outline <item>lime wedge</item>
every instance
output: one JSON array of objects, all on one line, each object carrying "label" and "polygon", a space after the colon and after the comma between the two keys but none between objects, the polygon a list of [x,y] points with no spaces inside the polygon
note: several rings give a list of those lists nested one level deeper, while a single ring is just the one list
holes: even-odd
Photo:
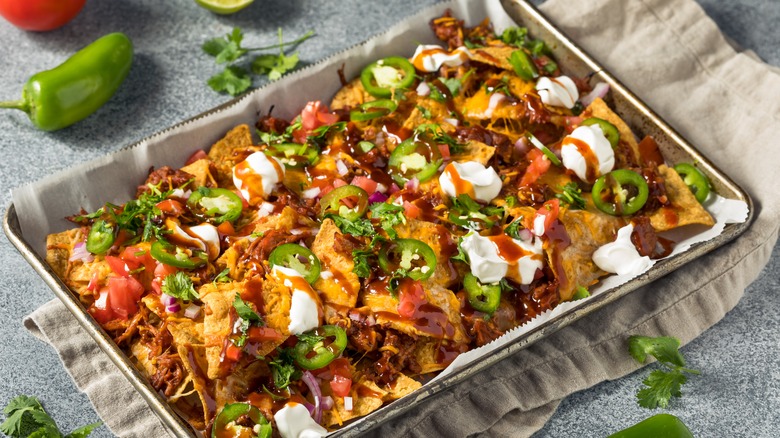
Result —
[{"label": "lime wedge", "polygon": [[198,5],[218,14],[232,14],[250,5],[255,0],[195,0]]}]

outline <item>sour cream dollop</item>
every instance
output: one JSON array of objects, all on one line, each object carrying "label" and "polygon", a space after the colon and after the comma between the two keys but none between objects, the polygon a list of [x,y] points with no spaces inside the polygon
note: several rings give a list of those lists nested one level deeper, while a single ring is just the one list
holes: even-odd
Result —
[{"label": "sour cream dollop", "polygon": [[437,72],[443,65],[452,66],[459,66],[471,58],[471,54],[466,47],[459,47],[450,52],[437,45],[418,45],[418,46],[411,60],[413,65],[419,70],[426,72]]},{"label": "sour cream dollop", "polygon": [[462,194],[467,194],[473,199],[486,203],[492,201],[499,193],[502,187],[502,182],[495,170],[491,167],[485,167],[481,163],[473,161],[461,162],[450,162],[445,168],[439,178],[439,182],[443,192],[452,198]]},{"label": "sour cream dollop", "polygon": [[630,275],[635,276],[640,274],[648,269],[652,266],[652,260],[647,256],[640,256],[631,240],[631,235],[633,231],[633,224],[629,224],[619,229],[615,241],[604,245],[598,248],[594,253],[592,257],[595,264],[601,269],[607,272],[619,275]]},{"label": "sour cream dollop", "polygon": [[313,298],[314,292],[309,284],[298,271],[290,268],[286,268],[278,265],[274,265],[271,272],[276,278],[283,282],[283,284],[292,290],[290,314],[290,321],[288,328],[291,334],[297,335],[318,327],[320,324],[318,302]]},{"label": "sour cream dollop", "polygon": [[327,430],[315,422],[311,416],[308,410],[304,405],[293,402],[287,402],[285,406],[274,414],[274,418],[279,434],[284,438],[319,438],[327,434]]},{"label": "sour cream dollop", "polygon": [[478,278],[481,283],[495,283],[506,277],[516,281],[521,284],[529,284],[533,281],[536,271],[543,267],[542,256],[542,242],[539,238],[528,241],[517,240],[505,235],[485,237],[475,233],[469,233],[461,242],[461,246],[469,257],[471,273]]},{"label": "sour cream dollop", "polygon": [[572,133],[563,139],[561,150],[562,162],[565,168],[573,171],[581,180],[592,183],[600,176],[607,173],[613,169],[615,162],[615,155],[610,143],[598,125],[578,126]]},{"label": "sour cream dollop", "polygon": [[537,81],[536,88],[543,103],[548,105],[564,107],[571,109],[579,98],[579,93],[573,80],[567,76],[563,75],[555,78],[542,77]]},{"label": "sour cream dollop", "polygon": [[204,244],[210,260],[214,260],[219,256],[221,248],[220,247],[220,239],[218,231],[214,225],[208,223],[204,223],[199,225],[190,227],[189,232],[196,237],[201,240]]},{"label": "sour cream dollop", "polygon": [[250,204],[255,205],[261,202],[265,198],[272,193],[277,184],[283,181],[285,173],[284,166],[277,158],[267,156],[264,152],[255,152],[247,157],[245,160],[235,165],[233,169],[233,180],[235,187],[239,189],[242,195]]}]

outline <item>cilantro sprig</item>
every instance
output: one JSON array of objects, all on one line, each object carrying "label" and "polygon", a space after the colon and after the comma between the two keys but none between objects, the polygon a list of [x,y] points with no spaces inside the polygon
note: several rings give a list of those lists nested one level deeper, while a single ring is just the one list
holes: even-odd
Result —
[{"label": "cilantro sprig", "polygon": [[[218,37],[207,40],[202,46],[202,50],[208,55],[214,57],[217,65],[227,64],[223,71],[209,78],[207,82],[212,89],[218,92],[225,92],[233,96],[240,94],[252,86],[253,79],[250,72],[260,76],[266,75],[272,81],[278,79],[285,73],[294,69],[299,63],[298,51],[288,55],[285,51],[285,47],[296,46],[314,35],[314,31],[310,31],[293,41],[284,42],[281,28],[278,29],[279,43],[265,47],[247,48],[242,45],[244,34],[240,28],[234,27],[231,32],[222,37]],[[265,54],[255,57],[249,65],[249,70],[246,66],[238,65],[239,61],[249,53],[270,50],[279,48],[279,54]]]},{"label": "cilantro sprig", "polygon": [[569,182],[561,188],[562,192],[555,195],[556,198],[569,205],[571,209],[578,209],[580,210],[585,209],[586,205],[585,200],[582,196],[582,192],[578,185],[573,182]]},{"label": "cilantro sprig", "polygon": [[239,328],[241,335],[238,339],[233,341],[237,347],[243,347],[246,342],[249,328],[253,326],[264,326],[264,321],[260,315],[241,298],[239,292],[236,292],[233,305],[240,320],[240,324]]},{"label": "cilantro sprig", "polygon": [[199,298],[198,292],[196,291],[190,278],[184,271],[179,271],[174,274],[170,274],[163,279],[161,289],[163,293],[176,298],[187,301],[192,301]]},{"label": "cilantro sprig", "polygon": [[701,372],[686,367],[685,359],[679,351],[680,343],[679,339],[672,337],[649,337],[636,335],[629,337],[629,353],[638,363],[645,363],[647,356],[652,356],[667,369],[655,370],[642,382],[647,387],[640,389],[637,393],[637,401],[640,406],[650,409],[654,409],[658,407],[667,408],[672,397],[681,397],[681,386],[687,382],[686,373],[697,375]]},{"label": "cilantro sprig", "polygon": [[39,400],[35,397],[20,395],[11,400],[3,411],[7,418],[0,426],[0,432],[12,438],[23,437],[74,438],[83,438],[88,436],[91,432],[103,423],[98,422],[81,427],[65,435],[60,431],[55,422],[46,412]]},{"label": "cilantro sprig", "polygon": [[293,358],[291,349],[278,349],[278,356],[273,360],[268,362],[276,389],[283,390],[287,388],[292,380],[300,379],[301,375],[301,371],[295,367],[295,363]]}]

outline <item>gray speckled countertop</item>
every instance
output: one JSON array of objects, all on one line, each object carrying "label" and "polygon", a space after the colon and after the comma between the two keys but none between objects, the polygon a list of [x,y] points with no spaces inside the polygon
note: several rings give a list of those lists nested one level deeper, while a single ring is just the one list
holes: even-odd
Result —
[{"label": "gray speckled countertop", "polygon": [[[196,6],[192,0],[91,0],[73,22],[54,32],[40,34],[23,32],[0,19],[0,100],[16,99],[30,74],[56,66],[76,50],[104,34],[122,30],[134,41],[136,58],[130,75],[115,97],[97,113],[76,126],[52,134],[35,130],[21,112],[0,111],[0,171],[4,189],[0,195],[3,214],[10,200],[10,188],[34,181],[45,175],[109,152],[228,100],[207,88],[203,82],[217,70],[211,60],[200,52],[199,46],[206,38],[219,35],[236,25],[245,29],[247,45],[274,44],[278,25],[292,38],[314,28],[319,35],[300,47],[301,59],[308,64],[357,43],[429,4],[434,0],[312,2],[301,0],[258,0],[248,9],[234,16],[218,17]],[[720,322],[682,350],[691,365],[704,372],[684,387],[684,397],[667,410],[683,419],[697,436],[780,436],[780,342],[777,334],[780,329],[780,252],[776,246],[774,256],[758,280],[749,287],[739,305]],[[27,333],[20,324],[23,317],[54,296],[3,235],[0,243],[0,406],[18,394],[37,395],[64,431],[99,420],[85,395],[76,389],[52,349]],[[603,436],[648,417],[651,412],[637,407],[633,395],[649,371],[644,369],[617,381],[608,382],[568,397],[538,437],[578,436]],[[776,66],[780,65],[780,3],[776,0],[698,0],[730,39]],[[111,436],[104,427],[92,436]]]}]

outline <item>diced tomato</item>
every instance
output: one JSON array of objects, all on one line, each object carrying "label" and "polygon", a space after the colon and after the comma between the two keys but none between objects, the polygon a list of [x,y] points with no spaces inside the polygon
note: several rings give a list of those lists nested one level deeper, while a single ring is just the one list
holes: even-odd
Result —
[{"label": "diced tomato", "polygon": [[283,339],[283,335],[278,331],[272,328],[268,327],[251,327],[247,333],[248,340],[254,342],[275,341],[279,341]]},{"label": "diced tomato", "polygon": [[527,153],[528,158],[532,160],[520,182],[520,186],[523,187],[527,186],[533,183],[541,177],[550,167],[551,163],[543,153],[537,149],[533,149]]},{"label": "diced tomato", "polygon": [[125,261],[118,257],[112,256],[105,256],[105,260],[108,264],[114,274],[123,277],[128,277],[131,269]]},{"label": "diced tomato", "polygon": [[[550,228],[554,222],[557,218],[559,213],[559,199],[553,199],[548,201],[537,211],[534,222],[534,233],[538,235],[546,233]],[[542,230],[536,230],[536,218],[540,217],[544,217],[544,221],[543,223],[544,229],[542,233],[537,232]]]},{"label": "diced tomato", "polygon": [[185,212],[184,205],[180,202],[176,200],[172,199],[166,199],[156,204],[156,207],[160,209],[164,213],[170,216],[178,217]]},{"label": "diced tomato", "polygon": [[151,255],[150,250],[135,246],[131,246],[125,248],[119,256],[127,265],[132,270],[137,270],[142,264],[147,272],[152,272],[155,270],[158,263]]},{"label": "diced tomato", "polygon": [[404,284],[400,287],[399,300],[399,304],[397,308],[399,315],[407,319],[413,319],[418,308],[426,302],[424,292],[420,282],[411,280],[404,280]]},{"label": "diced tomato", "polygon": [[116,318],[110,306],[109,291],[107,288],[102,288],[99,294],[99,297],[87,311],[102,325]]},{"label": "diced tomato", "polygon": [[584,119],[578,116],[565,116],[564,119],[564,128],[566,132],[570,134],[577,127],[582,123]]},{"label": "diced tomato", "polygon": [[228,341],[225,350],[224,354],[226,358],[234,362],[236,362],[240,360],[242,353],[242,349],[234,345],[232,342]]},{"label": "diced tomato", "polygon": [[155,277],[160,278],[164,278],[171,274],[175,274],[178,270],[176,267],[162,263],[158,263],[153,272]]},{"label": "diced tomato", "polygon": [[349,395],[351,388],[352,384],[352,380],[350,378],[346,378],[339,375],[334,375],[332,380],[329,383],[334,395],[341,397],[345,397]]},{"label": "diced tomato", "polygon": [[232,224],[231,222],[225,221],[218,225],[217,229],[220,234],[225,235],[231,236],[235,234],[235,229]]},{"label": "diced tomato", "polygon": [[333,188],[337,188],[342,186],[347,185],[346,181],[337,178],[333,180]]},{"label": "diced tomato", "polygon": [[203,150],[198,150],[190,156],[186,162],[186,166],[187,165],[191,164],[201,159],[207,158],[207,153]]},{"label": "diced tomato", "polygon": [[99,285],[99,272],[95,271],[92,276],[88,284],[87,289],[88,290],[93,292],[96,291]]},{"label": "diced tomato", "polygon": [[450,153],[450,149],[449,145],[445,144],[437,144],[438,147],[443,159],[448,160],[449,159],[451,155]]},{"label": "diced tomato", "polygon": [[109,277],[109,283],[108,287],[109,291],[108,296],[110,307],[114,314],[119,318],[126,319],[138,310],[137,303],[144,291],[143,285],[134,278],[129,276],[127,277]]},{"label": "diced tomato", "polygon": [[413,219],[421,217],[422,211],[420,208],[413,204],[407,201],[404,201],[403,206],[405,210],[405,215],[409,218]]},{"label": "diced tomato", "polygon": [[301,114],[302,129],[309,135],[312,131],[321,126],[333,124],[337,122],[339,118],[338,115],[329,112],[328,107],[320,101],[312,101],[307,103]]},{"label": "diced tomato", "polygon": [[329,364],[328,367],[332,375],[337,375],[341,376],[345,378],[352,378],[352,369],[349,360],[346,358],[342,357],[336,359]]},{"label": "diced tomato", "polygon": [[350,184],[361,188],[364,190],[370,195],[376,192],[378,185],[375,181],[367,177],[363,176],[355,176],[352,180]]}]

